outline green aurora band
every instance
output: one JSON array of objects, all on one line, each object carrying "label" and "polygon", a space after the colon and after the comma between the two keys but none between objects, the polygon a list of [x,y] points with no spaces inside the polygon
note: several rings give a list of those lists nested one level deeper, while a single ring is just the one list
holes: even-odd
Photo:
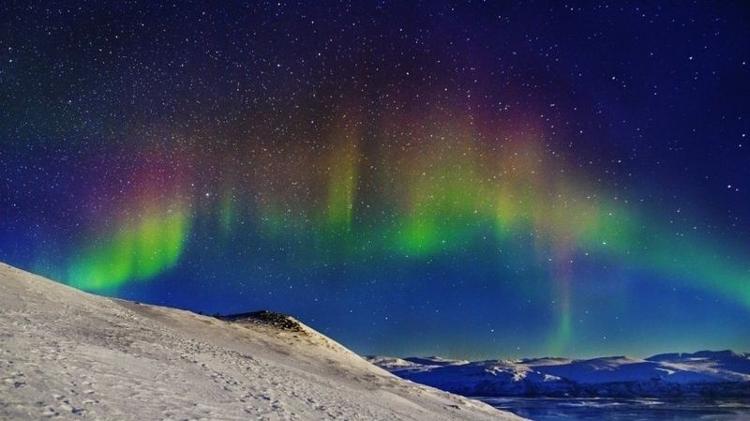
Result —
[{"label": "green aurora band", "polygon": [[[572,336],[570,284],[575,281],[572,264],[578,257],[616,259],[632,269],[647,271],[682,282],[685,286],[710,291],[737,301],[750,308],[749,266],[697,234],[679,235],[665,229],[659,218],[608,195],[547,156],[541,144],[529,133],[492,150],[472,136],[470,129],[437,130],[413,141],[392,154],[364,154],[358,128],[345,125],[331,134],[333,147],[325,153],[294,153],[295,161],[255,165],[256,175],[244,177],[228,165],[227,175],[215,206],[202,206],[203,192],[192,192],[192,204],[157,203],[133,217],[122,220],[116,228],[96,233],[69,261],[66,281],[80,289],[110,293],[128,282],[149,279],[177,265],[194,230],[194,219],[216,220],[215,227],[225,237],[260,236],[273,243],[294,237],[307,258],[297,262],[301,266],[324,262],[361,261],[386,256],[409,260],[430,258],[455,251],[492,244],[507,249],[530,240],[537,256],[528,257],[547,267],[551,284],[560,300],[558,329],[552,336],[552,349],[563,349]],[[364,183],[365,177],[378,183]],[[231,241],[221,247],[233,247]]]},{"label": "green aurora band", "polygon": [[135,221],[124,223],[113,232],[103,234],[90,246],[84,249],[70,264],[68,278],[70,284],[80,289],[103,292],[111,292],[128,281],[149,279],[174,266],[178,261],[183,251],[186,236],[190,229],[190,220],[188,214],[183,210],[162,212],[158,211],[147,212]]}]

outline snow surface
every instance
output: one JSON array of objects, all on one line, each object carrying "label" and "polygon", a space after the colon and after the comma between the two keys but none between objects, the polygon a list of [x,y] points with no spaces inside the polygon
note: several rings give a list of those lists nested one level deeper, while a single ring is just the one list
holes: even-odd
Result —
[{"label": "snow surface", "polygon": [[43,417],[101,419],[243,419],[283,420],[364,419],[391,420],[520,419],[482,403],[403,380],[371,364],[332,340],[303,325],[298,330],[281,328],[269,324],[221,320],[180,310],[146,305],[88,294],[0,263],[0,419],[38,419]]},{"label": "snow surface", "polygon": [[729,351],[701,351],[693,354],[661,354],[645,359],[637,359],[621,356],[576,360],[561,358],[543,358],[515,360],[495,360],[471,362],[440,359],[435,357],[398,359],[386,357],[369,357],[371,362],[406,379],[456,393],[471,396],[608,396],[612,397],[705,395],[714,397],[731,396],[750,396],[750,354],[742,354]]}]

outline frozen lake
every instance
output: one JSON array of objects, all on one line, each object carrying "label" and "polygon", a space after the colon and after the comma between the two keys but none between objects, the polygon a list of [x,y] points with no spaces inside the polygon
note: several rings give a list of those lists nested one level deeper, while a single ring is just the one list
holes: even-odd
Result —
[{"label": "frozen lake", "polygon": [[668,420],[750,420],[750,399],[722,400],[688,399],[676,400],[641,398],[626,399],[604,398],[523,398],[510,397],[506,398],[477,398],[500,409],[507,410],[524,417],[540,421],[563,420]]}]

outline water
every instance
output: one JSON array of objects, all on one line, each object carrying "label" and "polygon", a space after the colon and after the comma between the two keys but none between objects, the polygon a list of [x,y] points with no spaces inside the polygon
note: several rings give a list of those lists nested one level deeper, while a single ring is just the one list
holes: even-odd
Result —
[{"label": "water", "polygon": [[705,400],[700,398],[676,400],[640,398],[626,399],[608,398],[531,398],[501,397],[503,398],[477,398],[497,408],[512,412],[523,417],[541,421],[562,420],[723,420],[750,420],[750,399],[732,400]]}]

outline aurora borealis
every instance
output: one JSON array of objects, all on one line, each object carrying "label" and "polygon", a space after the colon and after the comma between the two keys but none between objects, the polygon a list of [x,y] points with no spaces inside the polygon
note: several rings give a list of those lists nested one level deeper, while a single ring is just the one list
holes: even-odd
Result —
[{"label": "aurora borealis", "polygon": [[750,185],[747,99],[750,92],[750,33],[747,7],[706,3],[664,6],[642,3],[566,5],[558,2],[494,5],[478,2],[253,3],[156,5],[151,3],[9,3],[3,5],[0,62],[2,164],[0,168],[0,260],[88,291],[210,313],[228,313],[261,309],[289,312],[361,353],[394,355],[425,354],[467,358],[544,355],[650,354],[711,348],[750,349]]}]

